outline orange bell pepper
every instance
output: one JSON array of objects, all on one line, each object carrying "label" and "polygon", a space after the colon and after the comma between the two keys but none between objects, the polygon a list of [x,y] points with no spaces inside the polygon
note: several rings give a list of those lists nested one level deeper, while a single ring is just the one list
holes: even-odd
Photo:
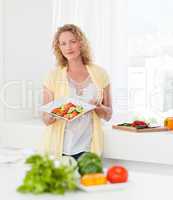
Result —
[{"label": "orange bell pepper", "polygon": [[85,174],[85,175],[81,177],[80,182],[82,185],[87,186],[98,185],[105,184],[107,183],[107,179],[105,175],[101,173],[95,173],[93,174]]}]

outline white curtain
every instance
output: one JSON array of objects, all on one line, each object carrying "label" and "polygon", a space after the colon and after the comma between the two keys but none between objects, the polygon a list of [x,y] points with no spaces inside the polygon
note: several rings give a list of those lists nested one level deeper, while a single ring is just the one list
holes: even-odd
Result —
[{"label": "white curtain", "polygon": [[59,0],[54,2],[54,22],[53,33],[57,27],[61,26],[67,23],[72,23],[78,25],[84,31],[90,42],[90,44],[94,53],[94,57],[98,64],[100,64],[109,70],[111,65],[111,60],[112,56],[111,54],[110,47],[112,42],[111,23],[112,23],[110,10],[111,6],[111,0],[106,1],[102,0],[87,0],[83,1],[79,0]]},{"label": "white curtain", "polygon": [[106,69],[110,75],[111,79],[112,86],[113,100],[114,110],[116,114],[119,112],[126,112],[127,110],[127,57],[127,0],[121,1],[123,0],[54,0],[53,3],[54,12],[53,13],[53,27],[52,34],[54,34],[55,30],[60,26],[67,23],[72,23],[78,25],[85,33],[90,42],[90,43],[94,57],[94,61]]},{"label": "white curtain", "polygon": [[[3,8],[4,4],[3,0],[0,0],[0,45],[1,43],[0,48],[0,88],[2,87],[3,81],[3,74],[4,76],[3,72],[4,58],[4,51],[3,53],[4,45],[4,29],[3,31],[4,24],[3,22],[4,18],[3,11],[4,13]],[[0,107],[0,121],[2,121],[4,117],[4,108],[1,102]]]}]

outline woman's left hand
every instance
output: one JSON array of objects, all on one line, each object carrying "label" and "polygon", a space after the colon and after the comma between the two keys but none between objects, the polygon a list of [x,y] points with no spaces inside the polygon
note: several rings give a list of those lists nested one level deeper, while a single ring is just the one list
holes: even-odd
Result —
[{"label": "woman's left hand", "polygon": [[92,101],[88,102],[96,106],[95,111],[97,115],[101,118],[102,118],[107,121],[109,121],[111,119],[112,115],[112,103],[111,92],[110,85],[108,85],[105,89],[104,87],[103,94],[103,99],[101,103],[99,103],[95,100],[90,100]]},{"label": "woman's left hand", "polygon": [[92,100],[88,103],[95,105],[96,106],[95,110],[94,110],[99,117],[106,120],[107,122],[111,117],[112,113],[112,109],[109,107],[102,104],[99,104],[93,100]]}]

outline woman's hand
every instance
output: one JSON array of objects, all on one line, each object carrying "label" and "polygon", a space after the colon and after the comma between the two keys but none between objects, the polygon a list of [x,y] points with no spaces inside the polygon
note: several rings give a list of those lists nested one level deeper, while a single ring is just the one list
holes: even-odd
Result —
[{"label": "woman's hand", "polygon": [[[43,104],[46,104],[54,100],[54,96],[52,92],[45,87],[43,89]],[[50,125],[56,121],[56,119],[48,113],[44,112],[42,115],[42,119],[43,121],[47,126]]]},{"label": "woman's hand", "polygon": [[50,125],[56,121],[56,117],[55,119],[51,114],[44,112],[42,115],[42,119],[43,121],[47,126]]},{"label": "woman's hand", "polygon": [[92,102],[90,103],[96,106],[96,108],[94,110],[99,117],[107,121],[109,121],[112,115],[112,109],[110,107],[106,106],[105,106],[102,104],[97,104]]},{"label": "woman's hand", "polygon": [[101,105],[97,105],[95,109],[96,114],[101,118],[107,121],[109,121],[111,117],[112,113],[111,107],[110,109],[109,107],[102,105],[104,104],[99,104]]},{"label": "woman's hand", "polygon": [[104,89],[103,94],[103,100],[101,104],[97,104],[99,103],[95,100],[91,100],[89,103],[94,105],[96,106],[95,111],[98,116],[103,119],[107,121],[109,121],[111,119],[112,115],[112,104],[110,92],[110,85],[109,85]]}]

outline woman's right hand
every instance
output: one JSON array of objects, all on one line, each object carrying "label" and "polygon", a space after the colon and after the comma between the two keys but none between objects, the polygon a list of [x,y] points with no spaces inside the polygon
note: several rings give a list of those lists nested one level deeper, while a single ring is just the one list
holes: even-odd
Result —
[{"label": "woman's right hand", "polygon": [[56,118],[55,118],[51,115],[48,113],[44,112],[42,115],[43,122],[48,126],[49,125],[53,124],[56,120]]},{"label": "woman's right hand", "polygon": [[[54,96],[53,92],[51,92],[48,88],[44,87],[43,90],[43,104],[47,104],[52,101],[54,100]],[[48,113],[44,112],[42,115],[42,119],[43,121],[47,126],[53,124],[56,120],[55,118]]]}]

